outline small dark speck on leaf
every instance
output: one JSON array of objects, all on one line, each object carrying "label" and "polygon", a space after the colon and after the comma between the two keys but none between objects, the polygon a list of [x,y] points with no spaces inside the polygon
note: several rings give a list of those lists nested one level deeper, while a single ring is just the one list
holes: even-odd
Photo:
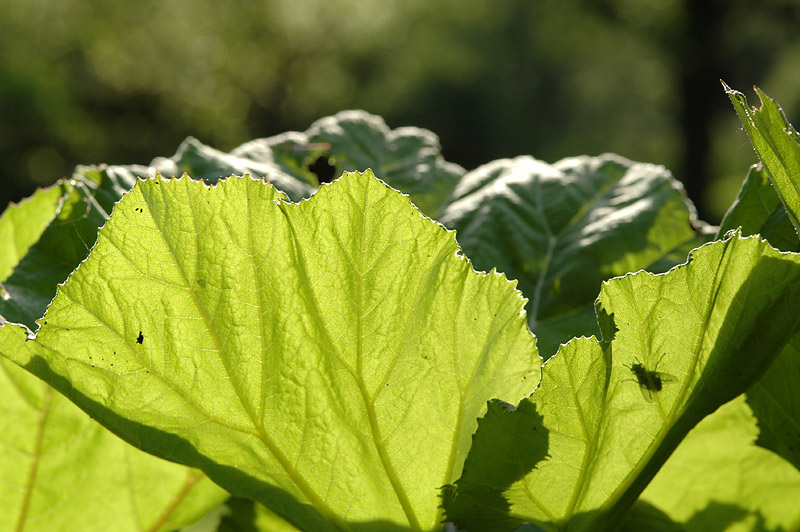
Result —
[{"label": "small dark speck on leaf", "polygon": [[137,343],[140,344],[142,344],[144,339],[143,333],[140,331],[139,335],[137,339]]}]

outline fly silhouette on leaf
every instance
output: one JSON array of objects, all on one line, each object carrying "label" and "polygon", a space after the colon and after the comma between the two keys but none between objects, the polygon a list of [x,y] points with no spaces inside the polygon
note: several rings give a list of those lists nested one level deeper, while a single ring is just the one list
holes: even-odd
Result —
[{"label": "fly silhouette on leaf", "polygon": [[638,361],[631,365],[630,369],[639,385],[642,395],[647,402],[652,402],[654,397],[654,393],[658,393],[663,389],[663,385],[678,380],[673,375],[663,372],[657,371],[658,363],[656,365],[656,369],[650,370],[643,364]]}]

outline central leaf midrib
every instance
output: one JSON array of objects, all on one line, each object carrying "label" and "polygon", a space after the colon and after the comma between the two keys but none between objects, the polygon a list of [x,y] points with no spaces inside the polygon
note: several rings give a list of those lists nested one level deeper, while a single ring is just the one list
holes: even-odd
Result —
[{"label": "central leaf midrib", "polygon": [[[361,360],[363,356],[362,333],[363,267],[362,263],[364,235],[366,223],[365,218],[366,214],[362,211],[361,236],[358,267],[351,262],[351,266],[355,269],[358,277],[357,290],[357,318],[356,333],[357,339],[356,354],[357,366],[355,370],[347,363],[339,352],[331,336],[322,314],[308,271],[307,261],[298,235],[286,209],[286,203],[280,203],[279,206],[286,220],[295,244],[294,248],[299,259],[298,263],[300,272],[303,277],[304,283],[313,305],[313,309],[321,330],[333,354],[355,381],[365,408],[372,438],[377,453],[389,481],[408,520],[411,527],[415,530],[422,530],[417,519],[412,506],[389,457],[381,433],[374,406],[375,397],[371,397],[366,387],[361,370]],[[365,189],[365,196],[369,190]]]},{"label": "central leaf midrib", "polygon": [[[360,234],[357,280],[357,383],[366,409],[374,443],[380,459],[390,483],[397,496],[412,529],[421,530],[417,517],[388,454],[375,411],[373,398],[371,398],[363,379],[363,366],[362,362],[363,354],[363,287],[364,269],[363,265],[365,236],[367,220],[366,215],[368,200],[369,187],[364,187],[364,207],[362,211]],[[387,371],[386,379],[391,371],[391,366]]]},{"label": "central leaf midrib", "polygon": [[[416,525],[416,530],[421,530],[415,516],[392,465],[382,441],[375,412],[371,404],[368,392],[361,374],[355,370],[347,363],[339,352],[324,321],[308,270],[308,262],[306,258],[298,235],[286,209],[288,205],[282,202],[278,205],[286,221],[294,242],[294,247],[298,260],[298,269],[304,280],[302,286],[306,288],[312,303],[315,316],[326,341],[333,355],[348,372],[355,381],[364,404],[374,443],[380,459],[388,478],[409,521],[412,526]],[[359,277],[358,302],[359,313],[357,331],[357,357],[361,356],[360,338],[361,334],[361,303],[362,291]],[[335,516],[331,511],[331,518],[335,520]]]},{"label": "central leaf midrib", "polygon": [[[260,330],[261,349],[262,351],[260,359],[262,367],[261,370],[261,391],[259,401],[259,409],[258,418],[259,426],[265,425],[266,395],[265,391],[267,379],[267,344],[265,332],[265,320],[260,287],[260,281],[261,277],[260,272],[259,263],[256,259],[255,247],[253,243],[253,238],[254,228],[251,226],[248,231],[248,236],[249,254],[252,258],[251,262],[253,269],[253,280],[256,286],[256,296],[258,315]],[[248,190],[247,195],[248,213],[248,225],[251,225],[253,218],[251,215],[250,194]],[[272,234],[274,241],[274,231]]]}]

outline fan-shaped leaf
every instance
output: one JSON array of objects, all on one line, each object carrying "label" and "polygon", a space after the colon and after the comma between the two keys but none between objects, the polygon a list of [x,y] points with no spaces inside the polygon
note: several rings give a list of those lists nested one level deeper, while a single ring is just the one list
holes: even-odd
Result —
[{"label": "fan-shaped leaf", "polygon": [[210,189],[201,181],[152,179],[141,183],[118,204],[90,256],[58,292],[33,340],[11,324],[0,329],[2,351],[55,386],[101,422],[131,442],[157,455],[202,468],[231,493],[258,499],[305,529],[397,527],[426,530],[436,527],[440,518],[437,489],[458,476],[478,417],[491,397],[516,402],[531,391],[538,380],[539,360],[525,322],[520,295],[501,274],[476,274],[443,228],[422,216],[407,200],[367,174],[350,174],[299,205],[286,204],[272,186],[251,179],[231,178]]}]

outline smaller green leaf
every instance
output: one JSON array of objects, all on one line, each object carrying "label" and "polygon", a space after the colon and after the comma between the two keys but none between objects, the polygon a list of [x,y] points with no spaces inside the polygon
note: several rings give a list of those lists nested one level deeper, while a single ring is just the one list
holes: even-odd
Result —
[{"label": "smaller green leaf", "polygon": [[769,179],[769,175],[762,163],[750,167],[736,199],[724,217],[717,233],[717,239],[721,239],[729,231],[739,228],[744,236],[759,234],[768,241],[773,247],[785,251],[797,251],[800,242],[789,217]]},{"label": "smaller green leaf", "polygon": [[[519,461],[505,459],[502,442],[495,450],[486,445],[474,445],[464,466],[465,473],[445,499],[446,518],[474,531],[502,530],[474,521],[475,512],[468,511],[472,500],[484,501],[486,512],[505,516],[506,529],[527,521],[547,530],[604,530],[613,528],[696,422],[752,386],[800,325],[800,255],[779,253],[758,238],[732,235],[725,241],[708,244],[694,251],[689,262],[659,276],[641,272],[605,282],[596,307],[603,343],[591,338],[578,338],[565,345],[543,366],[541,384],[529,399],[543,419],[541,426],[516,413],[527,409],[504,413],[506,432],[535,442],[547,439],[548,456],[521,476]],[[520,478],[507,486],[481,479],[472,473],[491,464],[502,470],[491,477]],[[498,416],[497,409],[488,411],[474,438],[474,442],[505,437],[495,431],[480,434],[498,422],[485,419]]]},{"label": "smaller green leaf", "polygon": [[12,272],[15,267],[33,244],[37,241],[59,208],[59,203],[64,192],[64,185],[62,181],[44,189],[39,189],[30,197],[23,200],[17,204],[10,204],[0,216],[0,268],[0,282],[4,281]]},{"label": "smaller green leaf", "polygon": [[800,136],[787,120],[780,106],[758,88],[754,88],[762,104],[760,108],[750,107],[744,95],[722,82],[724,88],[734,106],[757,153],[769,173],[778,195],[796,231],[800,233]]},{"label": "smaller green leaf", "polygon": [[714,530],[739,531],[768,530],[796,530],[800,522],[800,471],[778,456],[753,444],[758,432],[754,418],[743,397],[739,397],[702,421],[689,433],[645,490],[629,514],[623,531],[637,532],[647,526],[652,514],[649,508],[656,508],[687,532]]}]

